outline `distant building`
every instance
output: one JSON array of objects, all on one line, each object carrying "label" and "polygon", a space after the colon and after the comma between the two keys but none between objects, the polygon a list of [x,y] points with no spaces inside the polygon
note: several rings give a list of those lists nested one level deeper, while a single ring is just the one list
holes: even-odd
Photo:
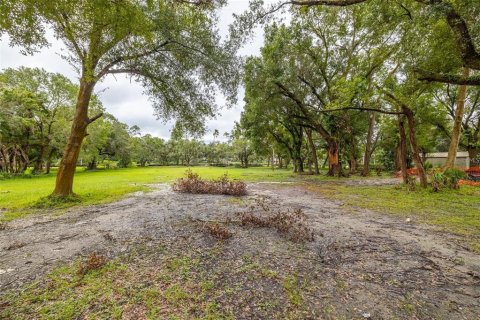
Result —
[{"label": "distant building", "polygon": [[[444,166],[446,162],[448,156],[448,152],[438,152],[436,153],[430,153],[426,154],[426,156],[425,160],[429,162],[435,167]],[[470,161],[469,157],[468,152],[457,152],[457,156],[455,162],[455,166],[457,167],[464,168],[468,168],[469,166]]]}]

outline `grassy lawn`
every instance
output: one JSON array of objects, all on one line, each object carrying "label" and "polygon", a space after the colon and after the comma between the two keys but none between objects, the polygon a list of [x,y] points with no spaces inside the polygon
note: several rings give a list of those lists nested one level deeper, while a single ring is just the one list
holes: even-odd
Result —
[{"label": "grassy lawn", "polygon": [[[145,168],[135,168],[103,170],[88,172],[80,168],[75,177],[74,190],[80,197],[80,202],[57,204],[56,207],[67,207],[80,204],[87,205],[108,202],[118,199],[126,194],[142,190],[147,190],[146,184],[171,182],[176,179],[183,176],[187,167],[147,167]],[[37,176],[0,180],[0,212],[4,211],[0,220],[7,221],[24,216],[32,212],[32,206],[38,205],[41,199],[49,195],[54,188],[55,176],[53,172],[49,175]],[[217,178],[226,173],[232,178],[247,181],[285,181],[296,178],[290,170],[272,170],[268,168],[251,168],[245,169],[239,168],[195,167],[191,169],[199,174],[203,178],[211,179]],[[324,175],[315,179],[328,179]]]},{"label": "grassy lawn", "polygon": [[382,213],[396,214],[420,222],[436,225],[450,232],[464,236],[468,239],[473,249],[480,252],[480,187],[461,186],[460,190],[444,190],[440,192],[433,192],[430,188],[425,190],[419,188],[415,191],[407,191],[403,186],[354,186],[338,185],[332,188],[324,185],[313,185],[309,188],[331,198],[342,201],[345,207],[358,207],[368,209]]}]

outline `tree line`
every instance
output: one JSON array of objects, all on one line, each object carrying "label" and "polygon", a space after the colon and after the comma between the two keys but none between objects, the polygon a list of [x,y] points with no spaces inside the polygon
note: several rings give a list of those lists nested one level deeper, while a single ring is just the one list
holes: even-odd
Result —
[{"label": "tree line", "polygon": [[[30,168],[34,174],[49,173],[52,166],[57,166],[67,143],[68,132],[75,112],[75,99],[79,88],[67,78],[57,73],[50,73],[42,69],[21,67],[17,69],[7,69],[0,73],[0,172],[7,174],[23,174]],[[106,112],[98,96],[93,95],[90,104],[92,114],[102,113],[102,117],[90,125],[88,134],[81,148],[77,164],[85,167],[89,170],[94,170],[100,165],[104,167],[119,167],[157,165],[186,165],[204,164],[222,166],[236,163],[246,168],[255,157],[249,143],[239,134],[238,129],[224,135],[225,142],[220,142],[218,129],[214,131],[214,141],[209,143],[190,137],[180,123],[172,131],[171,138],[167,140],[147,134],[142,135],[139,126],[129,126],[119,121],[112,115]]]}]

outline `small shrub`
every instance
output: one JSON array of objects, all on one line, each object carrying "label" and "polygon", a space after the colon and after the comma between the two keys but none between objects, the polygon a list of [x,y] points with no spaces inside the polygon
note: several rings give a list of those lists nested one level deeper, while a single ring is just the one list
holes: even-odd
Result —
[{"label": "small shrub", "polygon": [[226,228],[217,223],[209,223],[205,225],[205,229],[210,235],[216,239],[221,240],[225,240],[231,238],[234,234],[231,232]]},{"label": "small shrub", "polygon": [[433,164],[431,162],[427,161],[425,161],[425,163],[423,165],[424,169],[427,171],[431,169],[433,169]]},{"label": "small shrub", "polygon": [[466,177],[466,175],[464,171],[457,169],[446,169],[443,174],[447,179],[447,184],[450,189],[459,189],[459,181],[464,178]]},{"label": "small shrub", "polygon": [[186,177],[178,179],[173,186],[173,190],[177,192],[197,194],[218,194],[227,195],[242,196],[247,194],[246,186],[245,182],[229,180],[227,173],[218,179],[210,181],[201,179],[198,174],[191,171],[192,170],[187,170]]},{"label": "small shrub", "polygon": [[432,175],[432,183],[431,181],[432,188],[434,192],[438,192],[442,190],[445,186],[447,182],[446,179],[446,177],[440,172],[434,172]]},{"label": "small shrub", "polygon": [[416,177],[414,176],[409,176],[411,175],[407,176],[406,186],[408,191],[415,191],[416,189]]},{"label": "small shrub", "polygon": [[90,271],[92,270],[99,269],[105,265],[106,263],[106,259],[104,256],[100,255],[93,251],[85,262],[81,262],[77,271],[77,274],[82,276],[86,274]]},{"label": "small shrub", "polygon": [[433,171],[432,176],[432,180],[431,184],[434,192],[438,192],[445,188],[448,188],[456,190],[460,188],[460,182],[466,175],[464,171],[456,169],[447,169],[444,171]]}]

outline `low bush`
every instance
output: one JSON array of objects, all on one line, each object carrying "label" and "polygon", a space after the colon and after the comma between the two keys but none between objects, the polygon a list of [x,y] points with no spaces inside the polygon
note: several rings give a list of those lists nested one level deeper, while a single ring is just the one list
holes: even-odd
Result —
[{"label": "low bush", "polygon": [[431,178],[431,182],[432,188],[434,192],[438,192],[445,188],[453,189],[457,190],[460,186],[460,181],[467,176],[464,171],[457,169],[446,169],[445,171],[435,170],[432,173]]},{"label": "low bush", "polygon": [[246,183],[229,179],[227,173],[218,179],[209,181],[201,179],[198,174],[191,171],[192,170],[187,170],[186,177],[178,179],[173,185],[173,190],[177,192],[197,194],[217,194],[226,195],[243,196],[247,194]]}]

